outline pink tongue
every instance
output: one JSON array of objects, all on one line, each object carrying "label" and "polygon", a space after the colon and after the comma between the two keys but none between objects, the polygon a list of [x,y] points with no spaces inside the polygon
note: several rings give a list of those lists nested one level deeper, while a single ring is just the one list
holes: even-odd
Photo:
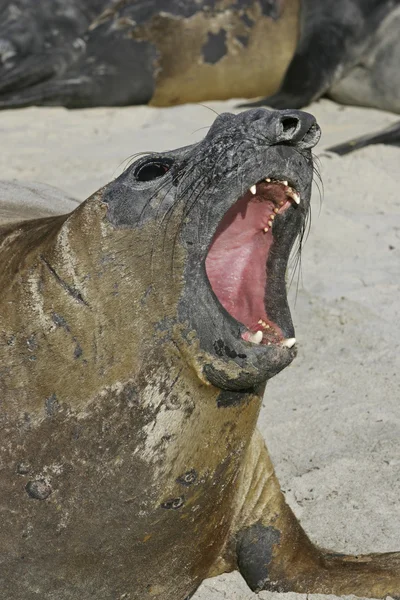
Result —
[{"label": "pink tongue", "polygon": [[211,286],[219,301],[232,316],[251,330],[259,329],[258,319],[268,320],[265,312],[264,299],[266,283],[266,262],[272,239],[271,230],[266,233],[262,230],[267,224],[273,209],[270,203],[260,201],[255,198],[250,200],[247,193],[243,198],[236,203],[227,213],[218,228],[206,259],[206,270]]}]

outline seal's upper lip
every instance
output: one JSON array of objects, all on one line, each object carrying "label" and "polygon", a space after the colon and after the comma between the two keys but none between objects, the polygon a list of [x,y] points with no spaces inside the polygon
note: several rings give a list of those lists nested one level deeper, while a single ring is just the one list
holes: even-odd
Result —
[{"label": "seal's upper lip", "polygon": [[286,180],[267,177],[253,185],[226,213],[218,225],[207,255],[205,263],[207,276],[213,291],[219,302],[231,316],[246,327],[241,337],[248,342],[266,345],[278,344],[292,347],[295,343],[295,338],[285,339],[280,328],[268,315],[268,308],[265,301],[265,293],[268,275],[268,259],[274,240],[274,222],[293,205],[297,207],[301,202],[300,193]]}]

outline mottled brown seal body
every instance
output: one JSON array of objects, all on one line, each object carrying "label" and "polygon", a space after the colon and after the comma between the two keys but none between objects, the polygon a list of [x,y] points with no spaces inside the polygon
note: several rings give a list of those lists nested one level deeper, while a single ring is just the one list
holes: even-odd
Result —
[{"label": "mottled brown seal body", "polygon": [[157,106],[165,106],[193,102],[240,97],[250,98],[256,96],[274,93],[278,88],[296,49],[299,33],[299,22],[300,0],[287,0],[276,5],[273,19],[261,2],[254,2],[240,11],[231,2],[225,2],[226,9],[214,14],[201,10],[189,18],[179,20],[168,14],[155,15],[138,34],[139,38],[152,40],[158,51],[156,67],[155,89],[150,103]]},{"label": "mottled brown seal body", "polygon": [[294,55],[300,33],[300,0],[208,0],[201,2],[194,0],[150,0],[144,3],[131,0],[111,1],[104,11],[100,10],[84,34],[52,55],[49,51],[46,58],[41,58],[39,72],[24,73],[24,66],[29,72],[29,63],[13,69],[20,78],[13,86],[0,84],[0,108],[34,105],[63,105],[69,107],[81,107],[140,104],[147,103],[162,106],[236,97],[251,97],[272,94],[278,89],[287,68]]},{"label": "mottled brown seal body", "polygon": [[[186,148],[141,158],[119,177],[68,214],[3,226],[0,230],[0,511],[8,516],[0,521],[0,585],[5,598],[67,600],[151,599],[183,600],[192,594],[205,577],[238,568],[253,590],[320,592],[381,597],[400,594],[399,556],[339,557],[324,553],[311,544],[284,500],[256,423],[266,380],[290,363],[295,356],[294,333],[285,293],[285,270],[291,247],[304,226],[309,203],[313,167],[310,150],[320,135],[313,117],[297,111],[271,112],[261,109],[238,115],[220,115],[203,142]],[[263,281],[237,288],[234,281],[245,282],[259,265],[265,272]],[[267,325],[252,325],[253,316],[261,312]],[[269,214],[275,215],[271,229],[260,227]],[[250,264],[242,250],[252,250]]]}]

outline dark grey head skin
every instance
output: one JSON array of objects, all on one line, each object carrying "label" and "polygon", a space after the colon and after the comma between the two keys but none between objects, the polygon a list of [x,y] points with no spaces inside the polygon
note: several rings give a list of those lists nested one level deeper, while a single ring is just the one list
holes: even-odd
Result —
[{"label": "dark grey head skin", "polygon": [[[297,351],[277,345],[259,346],[244,341],[240,335],[247,329],[227,313],[215,297],[206,274],[205,263],[207,252],[219,223],[226,212],[253,184],[268,177],[288,181],[299,193],[302,199],[299,206],[293,205],[283,214],[276,217],[273,227],[273,241],[268,260],[268,280],[265,297],[269,317],[279,326],[285,338],[294,338],[294,332],[286,297],[285,276],[289,254],[297,237],[302,233],[309,205],[313,172],[311,149],[319,140],[320,130],[311,114],[298,111],[271,111],[257,109],[234,116],[228,113],[221,114],[216,120],[204,140],[196,145],[157,155],[152,155],[139,161],[107,188],[103,199],[109,205],[108,214],[111,223],[118,227],[136,227],[145,220],[157,218],[165,211],[166,217],[178,198],[185,198],[184,214],[179,243],[183,246],[187,255],[185,267],[185,284],[178,308],[177,320],[187,327],[188,344],[191,331],[196,330],[202,355],[195,359],[203,377],[219,388],[237,390],[253,388],[273,376],[290,363]],[[142,169],[150,169],[156,162],[169,170],[156,180],[141,183],[136,180]],[[151,200],[155,195],[163,200],[152,205]]]},{"label": "dark grey head skin", "polygon": [[84,41],[80,38],[95,17],[107,5],[107,0],[42,0],[35,2],[28,0],[1,0],[0,9],[0,94],[13,93],[56,75],[63,70],[68,62],[76,60],[84,48]]}]

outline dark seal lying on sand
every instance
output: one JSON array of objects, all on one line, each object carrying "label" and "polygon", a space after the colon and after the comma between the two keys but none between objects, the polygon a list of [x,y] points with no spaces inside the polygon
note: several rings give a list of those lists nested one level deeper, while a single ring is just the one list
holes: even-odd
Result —
[{"label": "dark seal lying on sand", "polygon": [[[167,3],[160,0],[111,0],[105,10],[106,0],[63,0],[42,0],[34,5],[26,0],[7,0],[2,12],[7,14],[7,24],[0,32],[0,88],[2,108],[32,105],[63,105],[69,107],[81,107],[151,103],[160,106],[238,97],[268,96],[262,102],[276,108],[299,108],[326,94],[340,102],[400,112],[400,5],[399,0],[236,0],[171,0]],[[19,9],[10,24],[10,15]]]},{"label": "dark seal lying on sand", "polygon": [[144,599],[183,600],[191,596],[204,578],[238,568],[253,591],[266,590],[351,594],[379,598],[400,596],[400,554],[344,556],[322,551],[311,543],[285,501],[256,424],[266,381],[290,363],[297,351],[285,288],[285,274],[290,251],[303,233],[308,212],[313,172],[311,149],[319,140],[319,128],[311,114],[294,111],[272,112],[259,108],[236,116],[221,114],[202,142],[173,151],[141,157],[121,175],[69,214],[4,225],[0,230],[0,511],[0,584],[3,596],[15,600],[76,600]]}]

